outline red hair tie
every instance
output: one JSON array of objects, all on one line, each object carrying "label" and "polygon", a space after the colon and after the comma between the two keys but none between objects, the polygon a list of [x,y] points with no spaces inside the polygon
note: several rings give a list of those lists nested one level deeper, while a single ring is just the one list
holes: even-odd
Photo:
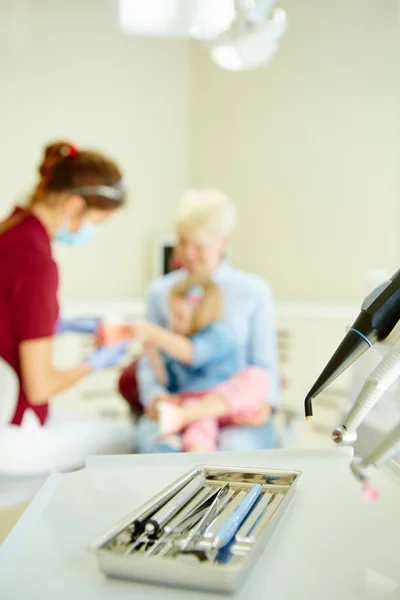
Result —
[{"label": "red hair tie", "polygon": [[73,145],[74,144],[70,144],[62,147],[61,152],[62,156],[67,157],[73,157],[77,156],[80,152],[77,146]]}]

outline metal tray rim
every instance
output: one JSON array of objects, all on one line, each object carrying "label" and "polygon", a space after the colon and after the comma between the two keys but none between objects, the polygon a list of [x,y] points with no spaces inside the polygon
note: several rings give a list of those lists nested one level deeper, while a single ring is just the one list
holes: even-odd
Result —
[{"label": "metal tray rim", "polygon": [[[118,524],[98,538],[90,545],[89,550],[95,553],[99,570],[109,577],[120,578],[151,585],[168,586],[184,589],[196,589],[205,592],[213,592],[229,594],[237,592],[246,579],[257,560],[265,548],[272,533],[291,502],[300,476],[302,472],[298,470],[216,466],[212,465],[197,465],[177,479],[169,486],[122,520]],[[168,490],[184,480],[186,481],[204,470],[214,471],[251,473],[273,475],[291,476],[293,479],[290,483],[278,508],[272,515],[260,532],[258,540],[246,550],[245,554],[234,556],[231,563],[217,565],[213,562],[195,563],[183,563],[178,560],[167,557],[156,557],[136,556],[134,562],[131,555],[116,554],[102,547],[123,529],[158,497],[166,494]]]}]

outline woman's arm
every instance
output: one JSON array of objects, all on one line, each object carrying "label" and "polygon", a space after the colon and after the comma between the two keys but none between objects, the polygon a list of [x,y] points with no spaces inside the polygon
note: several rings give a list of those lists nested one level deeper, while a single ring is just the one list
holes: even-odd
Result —
[{"label": "woman's arm", "polygon": [[266,370],[270,381],[271,389],[265,404],[260,410],[252,414],[239,415],[231,420],[237,425],[260,427],[267,423],[271,416],[273,410],[279,405],[280,397],[279,372],[278,362],[277,339],[275,324],[275,314],[273,298],[270,289],[266,283],[262,282],[257,294],[255,309],[252,316],[248,348],[248,364],[258,366]]},{"label": "woman's arm", "polygon": [[157,347],[151,342],[147,342],[144,346],[144,352],[148,358],[157,380],[161,385],[166,386],[168,382],[168,378],[165,363]]},{"label": "woman's arm", "polygon": [[71,386],[93,371],[92,365],[88,362],[68,370],[59,370],[54,368],[52,360],[52,352],[53,342],[52,338],[43,338],[41,339],[24,341],[20,344],[19,349],[22,379],[22,384],[27,398],[31,404],[35,405],[44,403],[55,394]]},{"label": "woman's arm", "polygon": [[104,346],[98,349],[85,359],[84,363],[72,369],[66,370],[61,370],[54,368],[52,360],[52,347],[53,339],[49,337],[20,342],[19,349],[22,377],[22,384],[29,401],[33,404],[42,404],[51,396],[71,386],[93,371],[101,370],[118,364],[128,349],[128,342],[123,342],[114,345]]},{"label": "woman's arm", "polygon": [[22,386],[31,404],[41,404],[46,402],[49,397],[71,386],[93,371],[99,370],[118,363],[127,349],[127,344],[117,344],[113,346],[105,346],[99,349],[86,359],[84,364],[68,370],[58,370],[53,365],[53,338],[58,318],[58,304],[57,300],[58,272],[54,261],[39,263],[32,269],[17,277],[10,303],[11,313],[11,323],[15,334],[21,366]]},{"label": "woman's arm", "polygon": [[[140,358],[137,371],[137,379],[139,390],[140,401],[143,406],[148,408],[150,418],[154,418],[155,413],[153,409],[159,398],[163,397],[167,394],[167,390],[157,380],[147,355],[143,354]],[[165,324],[164,308],[163,304],[166,303],[164,289],[160,289],[160,284],[166,285],[163,279],[152,284],[148,293],[147,300],[146,319],[161,326]],[[135,336],[135,324],[132,327],[132,336]]]},{"label": "woman's arm", "polygon": [[72,385],[91,372],[93,368],[90,363],[84,364],[70,370],[60,371],[53,366],[52,350],[53,346],[53,337],[58,316],[57,290],[58,286],[58,271],[54,262],[50,261],[37,264],[34,269],[26,272],[17,279],[13,292],[11,307],[11,319],[18,343],[18,349],[21,368],[22,386],[29,401],[33,404],[41,404],[45,402],[54,394]]},{"label": "woman's arm", "polygon": [[280,402],[280,386],[278,357],[277,336],[275,322],[275,310],[274,303],[271,291],[266,282],[262,281],[257,292],[257,296],[255,300],[255,309],[252,316],[248,349],[248,364],[258,366],[264,368],[268,373],[270,384],[270,392],[268,396],[267,402],[274,408],[278,407]]}]

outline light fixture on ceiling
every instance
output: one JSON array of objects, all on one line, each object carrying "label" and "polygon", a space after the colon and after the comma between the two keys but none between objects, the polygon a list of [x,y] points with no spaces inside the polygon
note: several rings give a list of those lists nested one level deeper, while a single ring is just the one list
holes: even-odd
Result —
[{"label": "light fixture on ceiling", "polygon": [[279,47],[279,41],[287,29],[287,19],[286,12],[280,8],[276,8],[271,12],[274,2],[270,0],[266,2],[259,1],[258,8],[269,5],[269,11],[264,13],[260,10],[256,12],[257,0],[249,3],[252,10],[249,14],[245,8],[246,2],[238,3],[237,16],[230,29],[217,38],[211,45],[210,53],[213,60],[220,68],[233,71],[247,70],[256,68],[266,64],[272,59]]},{"label": "light fixture on ceiling", "polygon": [[201,40],[209,40],[214,39],[224,31],[228,30],[236,16],[235,0],[119,0],[118,7],[119,26],[123,33],[145,36],[153,36],[187,38],[192,37]]},{"label": "light fixture on ceiling", "polygon": [[233,71],[249,70],[257,68],[266,64],[273,58],[278,49],[277,42],[265,44],[264,40],[253,36],[234,44],[217,45],[211,49],[211,56],[216,65],[223,69]]},{"label": "light fixture on ceiling", "polygon": [[121,30],[126,33],[135,35],[180,38],[194,38],[207,44],[213,60],[220,68],[235,71],[256,68],[268,63],[278,50],[279,42],[287,27],[286,12],[280,8],[274,8],[277,0],[119,0],[119,22]]},{"label": "light fixture on ceiling", "polygon": [[190,30],[191,36],[199,40],[205,41],[214,39],[230,28],[235,18],[236,14],[235,4],[234,0],[197,0],[197,4],[194,18],[194,23]]}]

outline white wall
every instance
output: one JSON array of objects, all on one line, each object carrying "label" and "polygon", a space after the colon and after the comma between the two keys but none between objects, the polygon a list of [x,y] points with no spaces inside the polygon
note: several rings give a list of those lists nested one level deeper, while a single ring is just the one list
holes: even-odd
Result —
[{"label": "white wall", "polygon": [[34,181],[34,169],[40,159],[41,148],[50,140],[68,138],[81,145],[104,149],[122,165],[130,185],[129,205],[104,228],[92,244],[78,249],[57,251],[62,275],[62,296],[70,298],[121,298],[143,293],[150,277],[152,242],[165,228],[178,198],[188,184],[188,166],[189,56],[186,42],[124,37],[117,32],[115,4],[112,0],[71,0],[64,2],[49,0],[1,0],[0,5],[0,152],[1,178],[0,214],[4,214]]},{"label": "white wall", "polygon": [[363,295],[365,271],[372,267],[397,268],[397,243],[399,236],[397,173],[398,55],[396,45],[396,0],[279,0],[290,17],[290,29],[271,65],[250,73],[226,73],[216,68],[200,45],[179,41],[124,37],[118,33],[114,0],[55,2],[51,0],[1,0],[0,5],[0,153],[1,179],[0,214],[4,214],[34,180],[34,168],[40,158],[40,148],[51,139],[68,137],[80,144],[105,149],[121,163],[130,183],[129,206],[104,227],[93,244],[74,250],[58,250],[62,276],[62,296],[70,298],[120,298],[141,295],[150,279],[152,242],[159,234],[169,233],[174,206],[187,185],[218,186],[231,194],[238,203],[241,224],[235,241],[234,256],[236,264],[269,278],[278,299],[357,300]]},{"label": "white wall", "polygon": [[228,191],[239,204],[240,226],[234,249],[235,262],[245,268],[256,271],[269,279],[278,299],[359,300],[364,291],[366,269],[380,266],[394,271],[397,267],[399,234],[398,143],[399,62],[396,0],[280,0],[279,4],[288,11],[290,27],[277,56],[269,66],[253,72],[232,74],[215,68],[202,48],[193,45],[192,81],[192,181],[197,185],[214,185]]}]

